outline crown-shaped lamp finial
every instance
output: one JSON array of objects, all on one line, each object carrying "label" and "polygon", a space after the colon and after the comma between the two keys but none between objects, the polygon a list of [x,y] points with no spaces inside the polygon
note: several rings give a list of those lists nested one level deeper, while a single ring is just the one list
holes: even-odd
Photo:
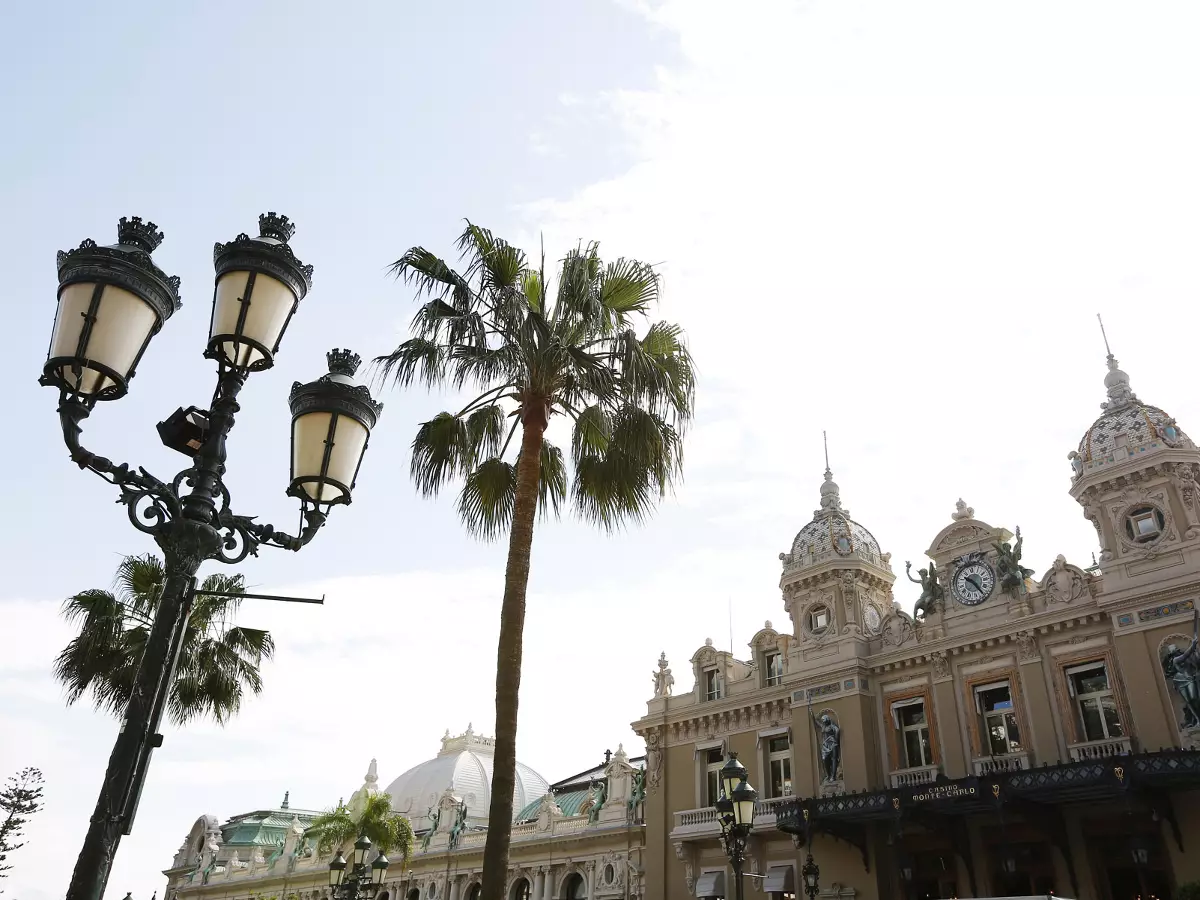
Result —
[{"label": "crown-shaped lamp finial", "polygon": [[338,374],[353,377],[361,363],[361,357],[357,354],[348,349],[333,349],[327,353],[327,360],[330,374]]},{"label": "crown-shaped lamp finial", "polygon": [[259,216],[260,236],[268,238],[272,238],[286,244],[294,234],[297,227],[284,215],[280,215],[272,211]]},{"label": "crown-shaped lamp finial", "polygon": [[118,224],[118,244],[135,247],[147,253],[152,253],[164,239],[164,235],[153,222],[144,222],[140,216],[122,217]]}]

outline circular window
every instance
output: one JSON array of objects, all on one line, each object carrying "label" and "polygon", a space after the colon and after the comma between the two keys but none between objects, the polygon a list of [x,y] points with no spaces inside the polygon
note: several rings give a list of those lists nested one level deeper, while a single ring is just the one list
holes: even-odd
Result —
[{"label": "circular window", "polygon": [[1127,536],[1132,542],[1140,544],[1152,543],[1162,537],[1165,529],[1165,517],[1161,510],[1155,506],[1145,505],[1134,508],[1127,513],[1125,521],[1125,527]]},{"label": "circular window", "polygon": [[874,635],[879,633],[882,619],[879,609],[873,604],[869,603],[864,606],[864,624],[868,633]]},{"label": "circular window", "polygon": [[820,604],[811,608],[808,614],[808,621],[809,631],[814,635],[820,635],[825,633],[829,629],[832,619],[831,609],[826,604]]}]

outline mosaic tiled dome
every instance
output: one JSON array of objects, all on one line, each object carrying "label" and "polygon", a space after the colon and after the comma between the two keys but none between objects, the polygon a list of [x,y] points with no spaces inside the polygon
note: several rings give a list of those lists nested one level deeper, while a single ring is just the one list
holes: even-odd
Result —
[{"label": "mosaic tiled dome", "polygon": [[1101,405],[1105,412],[1089,428],[1079,443],[1078,454],[1085,465],[1115,456],[1144,452],[1159,447],[1184,446],[1191,447],[1192,443],[1170,416],[1160,408],[1142,403],[1130,389],[1129,378],[1119,367],[1115,358],[1110,354],[1107,361],[1109,370],[1104,380],[1109,399]]},{"label": "mosaic tiled dome", "polygon": [[854,552],[866,550],[876,555],[881,553],[879,544],[868,529],[851,519],[848,511],[841,508],[839,486],[833,481],[831,472],[828,468],[825,472],[825,480],[821,487],[821,508],[814,513],[814,518],[797,533],[791,548],[791,558],[797,563],[803,562],[804,558],[832,551],[847,555]]}]

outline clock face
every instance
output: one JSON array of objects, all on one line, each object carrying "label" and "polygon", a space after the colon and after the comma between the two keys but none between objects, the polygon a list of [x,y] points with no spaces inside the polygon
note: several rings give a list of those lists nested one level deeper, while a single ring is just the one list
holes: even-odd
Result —
[{"label": "clock face", "polygon": [[958,601],[963,605],[972,606],[982,603],[989,597],[995,587],[995,575],[990,565],[983,562],[973,562],[961,566],[955,574],[953,582],[953,591]]},{"label": "clock face", "polygon": [[864,609],[864,623],[869,634],[878,634],[881,623],[881,616],[877,607],[873,604],[867,604]]}]

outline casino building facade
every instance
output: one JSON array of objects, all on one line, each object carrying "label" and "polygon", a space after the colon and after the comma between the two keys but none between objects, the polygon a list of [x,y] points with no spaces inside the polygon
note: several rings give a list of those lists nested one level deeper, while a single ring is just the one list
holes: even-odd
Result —
[{"label": "casino building facade", "polygon": [[[1165,412],[1140,401],[1110,354],[1103,411],[1070,454],[1070,494],[1097,532],[1097,557],[1081,565],[1060,556],[1037,571],[1024,567],[1019,531],[988,522],[960,500],[909,577],[923,586],[915,618],[892,600],[896,566],[869,530],[852,518],[828,469],[818,508],[781,558],[781,594],[788,625],[778,630],[769,622],[751,638],[747,660],[705,642],[691,657],[692,688],[679,691],[665,656],[660,658],[653,699],[632,728],[646,742],[645,760],[617,751],[597,767],[551,785],[527,766],[519,768],[507,900],[680,900],[736,896],[714,808],[720,767],[736,752],[761,795],[748,851],[746,896],[786,900],[801,896],[800,870],[810,855],[820,870],[820,897],[877,900],[1037,895],[1093,900],[1174,897],[1181,885],[1200,879],[1200,653],[1195,602],[1200,595],[1200,450]],[[468,729],[385,789],[419,834],[411,859],[393,866],[376,900],[475,900],[478,895],[490,797],[492,741]],[[221,821],[206,815],[196,820],[170,867],[164,900],[325,900],[328,866],[305,831],[315,814],[285,803]],[[374,763],[350,806],[380,789]]]},{"label": "casino building facade", "polygon": [[922,583],[922,615],[910,617],[891,599],[896,567],[868,529],[852,518],[828,469],[820,489],[820,507],[782,556],[781,592],[789,626],[778,631],[769,621],[750,641],[750,659],[741,660],[705,641],[690,660],[695,686],[676,693],[664,659],[655,697],[634,727],[647,745],[644,860],[650,895],[667,900],[735,896],[714,810],[718,770],[729,752],[738,753],[761,797],[747,864],[747,896],[800,897],[799,871],[810,853],[820,870],[820,897],[868,900],[1046,895],[1095,900],[1172,897],[1180,885],[1200,878],[1200,656],[1196,649],[1195,602],[1200,592],[1200,451],[1165,412],[1140,401],[1110,354],[1102,412],[1070,455],[1070,494],[1096,528],[1098,558],[1084,566],[1060,557],[1036,572],[1022,567],[1020,535],[984,520],[961,500],[927,547],[928,561],[907,574]]}]

